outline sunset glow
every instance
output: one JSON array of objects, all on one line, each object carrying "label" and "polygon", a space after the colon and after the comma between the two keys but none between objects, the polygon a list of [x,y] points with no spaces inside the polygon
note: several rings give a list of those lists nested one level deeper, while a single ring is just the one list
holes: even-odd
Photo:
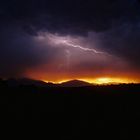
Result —
[{"label": "sunset glow", "polygon": [[99,84],[114,84],[127,83],[125,84],[130,83],[138,83],[134,80],[130,79],[125,79],[121,78],[123,79],[119,78],[110,78],[106,77],[104,78],[98,78],[94,80],[94,83]]},{"label": "sunset glow", "polygon": [[[76,79],[79,80],[84,81],[92,84],[96,84],[100,85],[105,84],[105,85],[112,84],[124,84],[135,83],[139,83],[139,81],[138,80],[134,80],[125,78],[123,79],[119,78],[115,78],[103,77],[103,78],[89,79]],[[56,84],[61,84],[61,83],[73,80],[74,79],[67,79],[63,80],[53,81],[42,80],[47,83],[50,82]]]}]

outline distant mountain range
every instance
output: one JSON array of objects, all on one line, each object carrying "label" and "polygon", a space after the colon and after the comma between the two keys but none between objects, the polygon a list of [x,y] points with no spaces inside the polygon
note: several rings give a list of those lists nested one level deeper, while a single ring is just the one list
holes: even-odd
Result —
[{"label": "distant mountain range", "polygon": [[56,84],[49,82],[47,83],[39,80],[35,80],[26,78],[21,78],[23,79],[12,79],[2,80],[1,78],[0,83],[4,83],[10,86],[22,86],[20,85],[25,86],[30,86],[30,85],[34,86],[49,87],[82,87],[87,86],[91,86],[93,85],[89,83],[84,81],[78,80],[72,80],[65,82],[64,82],[60,84]]},{"label": "distant mountain range", "polygon": [[48,84],[44,82],[43,81],[30,79],[26,78],[22,78],[20,79],[14,79],[0,80],[1,82],[7,84],[9,86],[18,86],[22,85],[25,86],[23,85],[28,86],[28,85],[31,86],[29,85],[38,86],[45,86]]},{"label": "distant mountain range", "polygon": [[[58,84],[53,83],[49,82],[47,83],[40,80],[35,80],[26,78],[23,78],[19,79],[10,79],[4,80],[0,79],[0,84],[5,84],[9,86],[32,86],[47,87],[82,87],[93,86],[97,84],[94,84],[79,80],[72,80],[68,81]],[[102,84],[105,85],[118,85],[118,83],[109,83],[107,84]]]},{"label": "distant mountain range", "polygon": [[71,81],[64,82],[58,85],[58,86],[65,87],[80,87],[86,86],[90,86],[94,85],[87,82],[79,80],[69,80]]}]

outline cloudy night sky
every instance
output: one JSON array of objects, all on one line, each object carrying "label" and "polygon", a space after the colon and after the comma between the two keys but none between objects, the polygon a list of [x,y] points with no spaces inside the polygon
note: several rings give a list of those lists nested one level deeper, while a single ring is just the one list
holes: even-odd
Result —
[{"label": "cloudy night sky", "polygon": [[1,0],[0,3],[0,78],[18,78],[25,77],[47,81],[57,82],[74,79],[80,79],[91,82],[103,82],[108,79],[109,82],[140,82],[140,7],[140,0]]}]

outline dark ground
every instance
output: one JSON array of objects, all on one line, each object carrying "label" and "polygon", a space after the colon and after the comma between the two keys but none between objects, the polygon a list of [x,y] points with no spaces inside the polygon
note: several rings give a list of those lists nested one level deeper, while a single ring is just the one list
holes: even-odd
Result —
[{"label": "dark ground", "polygon": [[[6,84],[0,83],[0,108],[1,112],[0,115],[2,124],[3,122],[6,125],[1,126],[3,130],[7,132],[7,135],[10,135],[8,130],[12,131],[13,130],[16,132],[11,135],[17,135],[17,133],[21,133],[19,139],[23,137],[28,138],[26,135],[27,130],[33,136],[32,139],[38,135],[40,140],[42,136],[46,139],[79,140],[83,139],[86,140],[94,140],[102,139],[123,140],[127,139],[136,140],[134,139],[140,140],[140,85],[129,85],[107,86],[80,87],[71,88],[65,87],[49,87],[27,86],[10,86]],[[22,128],[24,122],[25,129]],[[16,129],[13,127],[16,126]],[[33,130],[33,133],[30,132]]]}]

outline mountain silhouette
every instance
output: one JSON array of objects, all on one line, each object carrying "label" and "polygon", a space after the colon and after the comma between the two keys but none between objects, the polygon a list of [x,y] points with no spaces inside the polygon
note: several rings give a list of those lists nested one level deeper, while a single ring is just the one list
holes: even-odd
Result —
[{"label": "mountain silhouette", "polygon": [[18,78],[20,79],[11,79],[3,80],[3,82],[10,86],[22,86],[20,85],[25,86],[46,86],[48,85],[44,82],[40,80],[35,80],[27,78],[20,78],[22,79]]},{"label": "mountain silhouette", "polygon": [[[0,85],[1,85],[5,84],[3,85],[14,86],[30,86],[45,87],[84,87],[95,86],[97,85],[93,83],[89,83],[81,80],[72,80],[56,84],[57,83],[45,82],[40,80],[36,80],[27,78],[20,78],[16,79],[12,78],[14,79],[10,78],[12,79],[8,79],[6,80],[0,79]],[[106,84],[102,84],[102,86],[116,85],[120,85],[124,84],[125,86],[125,83],[120,84],[116,83],[110,83]],[[133,85],[133,83],[129,84],[127,85]]]},{"label": "mountain silhouette", "polygon": [[9,86],[33,86],[48,87],[83,87],[88,86],[92,86],[94,85],[87,82],[79,80],[72,80],[64,82],[60,84],[56,84],[49,82],[47,83],[40,80],[36,80],[25,78],[20,78],[22,79],[18,78],[20,79],[10,79],[4,80],[0,79],[0,83],[3,83],[8,85]]},{"label": "mountain silhouette", "polygon": [[79,80],[69,80],[71,81],[64,82],[60,84],[59,85],[59,86],[64,87],[80,87],[89,86],[93,86],[93,85],[87,82]]}]

